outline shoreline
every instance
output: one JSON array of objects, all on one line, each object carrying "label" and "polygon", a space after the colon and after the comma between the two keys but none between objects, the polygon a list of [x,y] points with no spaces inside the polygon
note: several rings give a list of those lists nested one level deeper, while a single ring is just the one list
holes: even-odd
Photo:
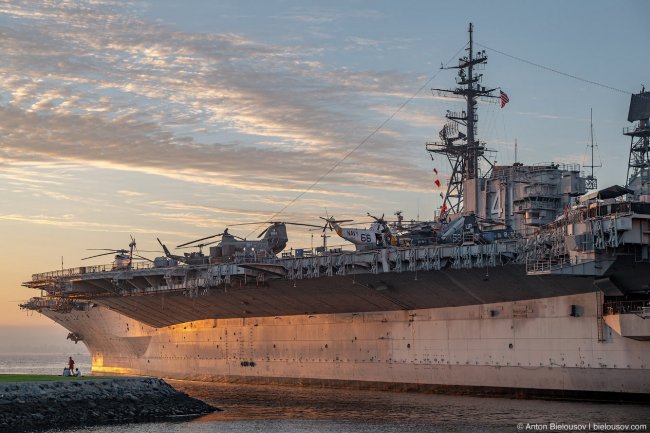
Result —
[{"label": "shoreline", "polygon": [[182,417],[196,417],[220,410],[173,388],[163,380],[157,378],[135,377],[78,378],[73,380],[61,377],[62,380],[56,380],[13,382],[0,382],[0,432],[31,431],[65,427],[79,427],[96,425],[151,421],[157,421]]}]

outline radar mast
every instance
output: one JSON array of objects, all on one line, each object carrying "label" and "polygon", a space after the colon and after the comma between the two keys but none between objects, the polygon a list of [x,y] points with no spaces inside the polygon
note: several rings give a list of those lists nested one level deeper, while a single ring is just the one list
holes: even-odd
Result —
[{"label": "radar mast", "polygon": [[[431,90],[442,94],[464,98],[466,102],[466,109],[461,112],[453,112],[448,110],[445,117],[449,120],[438,133],[441,141],[426,143],[426,147],[428,152],[446,156],[452,168],[452,172],[443,201],[443,209],[442,216],[447,213],[477,212],[478,208],[480,189],[480,178],[489,175],[493,165],[485,156],[487,149],[484,143],[477,140],[477,129],[478,115],[476,109],[478,98],[488,98],[499,99],[491,93],[497,88],[487,89],[481,85],[482,74],[475,74],[475,70],[487,63],[487,57],[484,50],[474,53],[473,46],[473,24],[469,23],[469,41],[467,50],[468,54],[460,59],[457,66],[451,67],[441,67],[441,69],[458,69],[458,76],[456,80],[458,87],[452,90],[435,88]],[[479,164],[482,158],[489,164],[489,168],[485,174],[480,173]],[[465,131],[459,130],[459,125]]]},{"label": "radar mast", "polygon": [[596,177],[594,175],[594,168],[602,167],[603,164],[595,165],[594,160],[594,144],[593,121],[593,108],[590,111],[590,143],[589,147],[591,152],[591,165],[584,166],[584,168],[590,168],[591,172],[585,179],[586,190],[596,190],[598,185]]}]

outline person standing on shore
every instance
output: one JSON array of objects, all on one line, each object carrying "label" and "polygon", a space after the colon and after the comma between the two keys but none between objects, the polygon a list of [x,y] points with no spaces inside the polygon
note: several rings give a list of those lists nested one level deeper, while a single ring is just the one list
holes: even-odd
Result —
[{"label": "person standing on shore", "polygon": [[70,372],[72,375],[74,371],[74,367],[75,363],[71,356],[70,358],[69,356],[68,367]]}]

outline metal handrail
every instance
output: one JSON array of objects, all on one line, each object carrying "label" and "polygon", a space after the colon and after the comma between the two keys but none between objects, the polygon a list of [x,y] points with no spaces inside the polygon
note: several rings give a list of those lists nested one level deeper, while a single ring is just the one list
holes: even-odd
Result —
[{"label": "metal handrail", "polygon": [[624,135],[636,133],[641,133],[650,131],[650,127],[646,126],[647,127],[643,127],[639,125],[632,125],[634,126],[624,127],[623,129],[623,133]]},{"label": "metal handrail", "polygon": [[603,306],[604,315],[621,314],[637,314],[646,312],[650,307],[650,301],[644,300],[637,300],[635,301],[615,301],[605,302]]},{"label": "metal handrail", "polygon": [[[97,265],[78,267],[40,273],[34,274],[31,276],[33,281],[58,279],[59,278],[72,277],[95,273],[102,273],[106,272],[128,270],[125,268],[115,268],[113,264],[104,264],[102,265]],[[154,267],[152,263],[146,262],[137,262],[128,268],[130,270],[134,270],[149,269]]]}]

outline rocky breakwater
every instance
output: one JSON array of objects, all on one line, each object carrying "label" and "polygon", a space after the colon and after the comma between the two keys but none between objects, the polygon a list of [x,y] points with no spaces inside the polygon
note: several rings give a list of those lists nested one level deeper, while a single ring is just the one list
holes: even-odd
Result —
[{"label": "rocky breakwater", "polygon": [[46,428],[80,426],[115,423],[137,422],[168,419],[174,417],[197,416],[219,410],[176,390],[161,379],[149,378],[108,378],[102,379],[0,383],[0,432],[32,431]]}]

